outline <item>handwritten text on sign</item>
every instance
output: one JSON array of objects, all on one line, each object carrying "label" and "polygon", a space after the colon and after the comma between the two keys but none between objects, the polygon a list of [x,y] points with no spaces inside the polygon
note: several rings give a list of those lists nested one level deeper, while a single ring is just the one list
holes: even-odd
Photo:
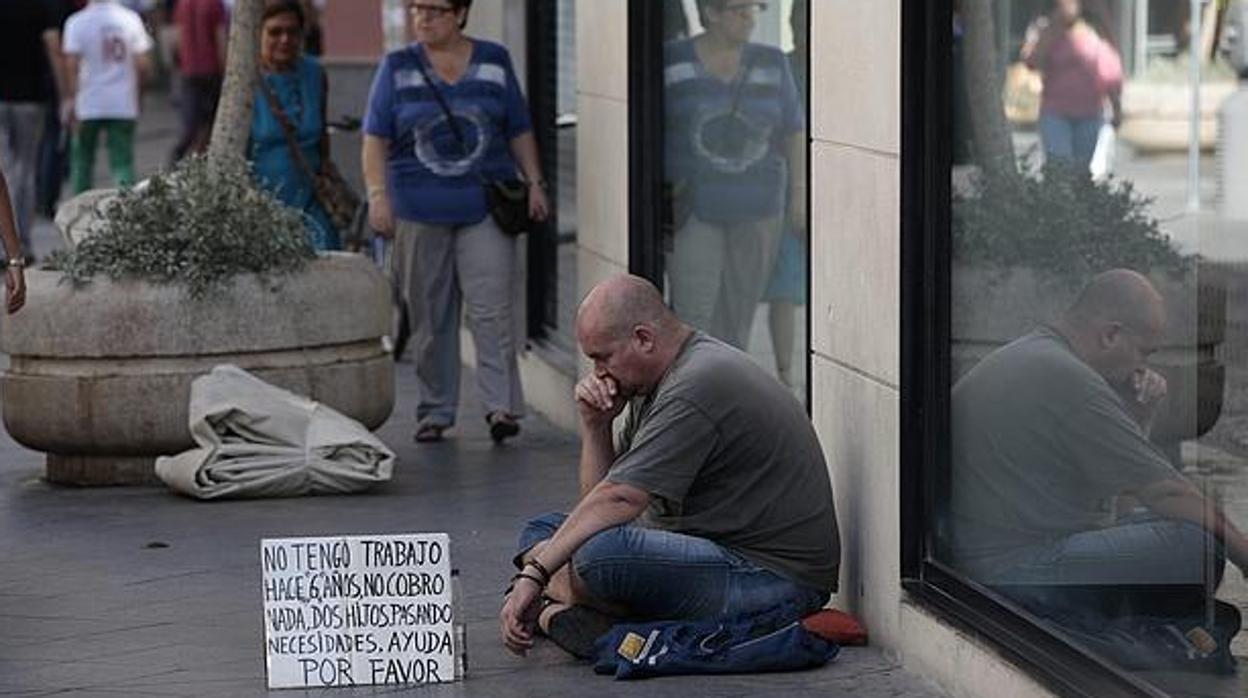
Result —
[{"label": "handwritten text on sign", "polygon": [[444,534],[415,534],[317,538],[266,539],[261,541],[267,674],[270,688],[436,683],[453,680],[455,656],[453,641],[452,594],[448,536]]}]

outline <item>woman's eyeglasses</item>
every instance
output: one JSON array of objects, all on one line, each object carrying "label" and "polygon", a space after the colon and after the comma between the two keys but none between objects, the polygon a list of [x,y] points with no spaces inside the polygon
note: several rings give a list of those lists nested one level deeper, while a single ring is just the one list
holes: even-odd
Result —
[{"label": "woman's eyeglasses", "polygon": [[433,18],[440,18],[451,14],[455,12],[455,8],[448,6],[417,3],[412,3],[407,5],[407,11],[415,15],[421,15]]},{"label": "woman's eyeglasses", "polygon": [[766,11],[768,7],[768,3],[764,2],[750,2],[748,3],[741,3],[726,5],[722,10],[727,13],[730,12],[740,17],[750,16],[754,16]]}]

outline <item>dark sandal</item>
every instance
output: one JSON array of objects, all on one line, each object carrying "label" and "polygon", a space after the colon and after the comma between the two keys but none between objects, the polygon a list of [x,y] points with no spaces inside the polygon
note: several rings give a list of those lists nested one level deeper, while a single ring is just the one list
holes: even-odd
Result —
[{"label": "dark sandal", "polygon": [[418,427],[414,435],[414,441],[421,443],[425,443],[438,442],[443,440],[443,433],[447,427],[435,424],[426,424]]},{"label": "dark sandal", "polygon": [[496,443],[501,443],[506,439],[516,436],[520,430],[519,424],[509,415],[502,412],[493,412],[486,415],[486,420],[489,425],[490,438]]},{"label": "dark sandal", "polygon": [[596,658],[595,641],[600,637],[610,631],[614,624],[614,619],[594,609],[584,606],[574,605],[551,616],[545,633],[552,642],[578,659],[587,660]]}]

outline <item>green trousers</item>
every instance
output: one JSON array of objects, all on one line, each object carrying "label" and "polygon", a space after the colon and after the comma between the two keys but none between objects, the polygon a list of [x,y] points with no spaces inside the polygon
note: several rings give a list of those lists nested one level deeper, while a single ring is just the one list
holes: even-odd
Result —
[{"label": "green trousers", "polygon": [[72,142],[71,177],[75,192],[80,193],[92,188],[96,150],[100,132],[104,130],[108,152],[110,169],[117,186],[128,186],[134,184],[134,142],[135,120],[127,119],[99,119],[79,121]]}]

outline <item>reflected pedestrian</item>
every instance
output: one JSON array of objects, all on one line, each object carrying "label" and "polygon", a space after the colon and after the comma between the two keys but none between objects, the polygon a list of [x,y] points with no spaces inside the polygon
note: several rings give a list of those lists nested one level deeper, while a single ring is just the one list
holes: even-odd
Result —
[{"label": "reflected pedestrian", "polygon": [[667,179],[671,185],[674,237],[667,261],[673,307],[690,324],[742,349],[747,345],[754,316],[772,270],[786,220],[797,228],[805,225],[805,145],[803,109],[787,57],[777,48],[749,41],[766,3],[737,0],[698,0],[705,31],[691,39],[672,41],[665,49]]},{"label": "reflected pedestrian", "polygon": [[1095,152],[1107,106],[1112,113],[1111,123],[1116,126],[1121,120],[1120,96],[1123,77],[1121,59],[1114,45],[1085,18],[1080,0],[1055,0],[1052,15],[1037,24],[1039,31],[1023,47],[1021,56],[1029,67],[1041,72],[1043,80],[1039,126],[1043,146],[1047,157],[1066,161],[1081,169],[1087,169]]}]

